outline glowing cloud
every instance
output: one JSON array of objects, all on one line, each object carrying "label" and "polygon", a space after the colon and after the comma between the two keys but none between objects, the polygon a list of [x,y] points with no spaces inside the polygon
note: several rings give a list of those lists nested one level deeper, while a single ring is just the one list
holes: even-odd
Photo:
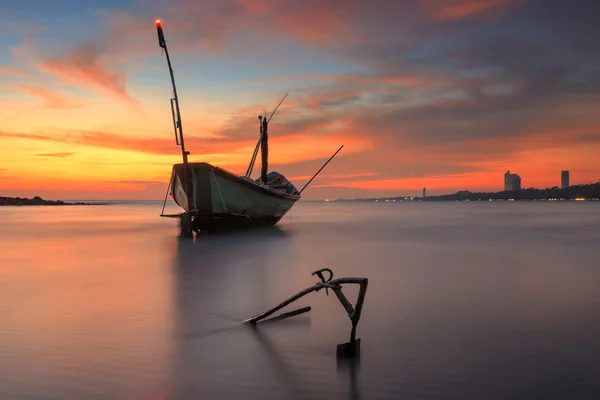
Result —
[{"label": "glowing cloud", "polygon": [[[600,6],[592,1],[573,6],[554,1],[553,7],[540,7],[528,0],[416,0],[381,3],[376,7],[367,0],[294,1],[290,0],[175,0],[171,1],[143,0],[94,12],[83,6],[70,6],[70,17],[62,23],[9,31],[4,52],[0,57],[0,136],[3,142],[2,190],[29,192],[39,188],[55,194],[68,193],[82,197],[131,196],[162,198],[171,165],[181,159],[173,139],[173,130],[168,100],[172,96],[167,67],[156,37],[155,18],[162,18],[177,78],[186,142],[192,161],[207,161],[239,173],[245,170],[259,135],[256,116],[266,108],[268,114],[285,92],[291,91],[269,128],[270,166],[301,183],[343,143],[345,148],[310,190],[309,198],[371,195],[417,194],[424,185],[433,193],[444,191],[501,189],[502,174],[507,168],[521,174],[525,186],[555,185],[562,169],[570,169],[573,182],[596,181],[600,175],[600,115],[600,57],[595,39],[600,33],[596,19]],[[56,5],[45,18],[62,15],[61,5]],[[34,9],[20,15],[24,22],[38,11]]]},{"label": "glowing cloud", "polygon": [[48,74],[55,76],[61,84],[70,84],[79,85],[94,91],[106,92],[135,105],[139,105],[139,102],[131,98],[126,91],[126,75],[112,71],[101,63],[100,57],[102,53],[98,47],[91,43],[86,43],[78,46],[63,58],[46,59],[40,65],[40,70]]}]

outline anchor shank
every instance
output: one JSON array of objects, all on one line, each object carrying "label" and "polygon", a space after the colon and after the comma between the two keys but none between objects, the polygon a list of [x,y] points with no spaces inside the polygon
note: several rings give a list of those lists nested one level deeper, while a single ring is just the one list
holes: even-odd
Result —
[{"label": "anchor shank", "polygon": [[361,314],[368,285],[368,279],[364,277],[360,285],[360,289],[357,300],[356,306],[352,315],[351,318],[353,325],[356,325],[360,319]]},{"label": "anchor shank", "polygon": [[278,305],[274,307],[263,313],[257,315],[242,322],[248,323],[255,324],[259,321],[269,316],[284,307],[291,303],[312,292],[321,289],[321,285],[317,284],[310,287],[300,292],[284,301]]},{"label": "anchor shank", "polygon": [[330,285],[339,286],[342,284],[358,284],[360,287],[357,302],[354,309],[350,304],[339,288],[332,289],[346,310],[351,321],[352,325],[351,336],[350,343],[354,343],[356,339],[356,328],[360,319],[363,305],[368,285],[368,278],[363,278],[349,277],[347,278],[340,278],[332,280],[328,282]]},{"label": "anchor shank", "polygon": [[345,309],[348,314],[349,318],[352,319],[352,315],[353,315],[355,311],[354,309],[343,293],[341,288],[337,288],[339,289],[332,289],[334,293],[337,297],[340,302]]}]

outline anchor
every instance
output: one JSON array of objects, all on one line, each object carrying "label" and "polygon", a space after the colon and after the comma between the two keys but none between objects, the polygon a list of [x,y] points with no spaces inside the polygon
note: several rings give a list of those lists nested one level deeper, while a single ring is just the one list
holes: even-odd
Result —
[{"label": "anchor", "polygon": [[[289,298],[272,308],[262,313],[248,319],[242,322],[252,325],[256,325],[260,321],[266,322],[279,320],[303,314],[311,310],[310,306],[304,307],[278,315],[269,319],[266,318],[295,301],[312,292],[317,292],[324,288],[327,296],[330,288],[331,289],[346,311],[351,322],[352,326],[350,337],[350,341],[337,345],[337,357],[358,357],[360,353],[360,338],[356,340],[356,329],[360,319],[368,284],[368,279],[359,277],[345,277],[333,279],[333,271],[327,267],[313,272],[311,275],[317,275],[320,281]],[[343,284],[356,284],[360,286],[358,297],[354,308],[342,291]],[[324,272],[326,272],[330,275],[325,279]]]}]

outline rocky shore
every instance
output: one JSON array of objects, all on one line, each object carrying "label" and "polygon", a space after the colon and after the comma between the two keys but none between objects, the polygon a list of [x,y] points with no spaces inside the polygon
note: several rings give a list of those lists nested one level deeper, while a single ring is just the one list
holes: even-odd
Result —
[{"label": "rocky shore", "polygon": [[0,197],[0,206],[49,206],[72,205],[99,205],[98,203],[94,204],[90,203],[78,202],[66,202],[59,200],[55,201],[42,199],[41,197],[36,196],[31,199],[27,198],[13,197]]}]

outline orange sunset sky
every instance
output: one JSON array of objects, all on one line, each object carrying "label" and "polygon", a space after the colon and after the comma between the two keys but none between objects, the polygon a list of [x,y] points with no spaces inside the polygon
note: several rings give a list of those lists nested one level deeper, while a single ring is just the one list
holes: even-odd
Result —
[{"label": "orange sunset sky", "polygon": [[282,173],[299,188],[342,143],[345,147],[302,196],[308,199],[402,195],[419,195],[425,185],[430,195],[462,191],[501,191],[505,170],[520,174],[525,188],[559,186],[561,169],[571,170],[571,184],[596,182],[600,177],[600,68],[598,3],[555,0],[408,0],[404,1],[330,0],[168,0],[33,0],[24,2],[4,1],[0,7],[4,22],[0,37],[0,137],[3,143],[0,164],[0,196],[40,196],[53,199],[163,199],[173,163],[180,162],[180,151],[175,145],[169,103],[171,88],[165,58],[158,45],[154,20],[161,17],[176,75],[184,130],[191,161],[206,161],[243,175],[258,137],[258,113],[272,111],[286,92],[290,92],[269,128],[270,169]]}]

